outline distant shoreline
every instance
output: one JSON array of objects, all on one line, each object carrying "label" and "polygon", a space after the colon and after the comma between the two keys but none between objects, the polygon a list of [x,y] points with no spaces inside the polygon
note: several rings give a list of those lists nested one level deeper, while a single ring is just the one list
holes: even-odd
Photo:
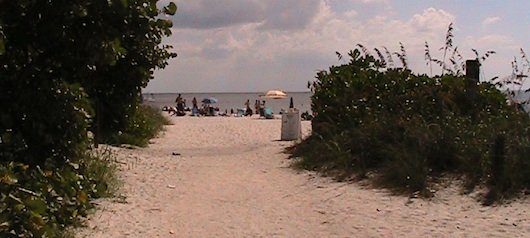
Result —
[{"label": "distant shoreline", "polygon": [[[142,92],[143,95],[150,94],[156,94],[160,95],[165,94],[208,94],[263,94],[264,92],[260,91],[258,92]],[[311,93],[311,91],[284,91],[287,93]]]}]

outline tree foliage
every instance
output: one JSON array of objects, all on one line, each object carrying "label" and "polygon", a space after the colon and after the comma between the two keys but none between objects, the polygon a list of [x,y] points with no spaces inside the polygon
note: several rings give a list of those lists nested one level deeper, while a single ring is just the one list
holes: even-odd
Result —
[{"label": "tree foliage", "polygon": [[[170,46],[161,45],[162,39],[171,34],[172,22],[163,16],[175,14],[176,5],[172,3],[159,10],[156,0],[34,0],[12,1],[0,0],[0,171],[0,205],[10,207],[0,211],[0,235],[9,232],[19,235],[42,235],[45,227],[54,227],[64,219],[75,218],[77,209],[87,205],[86,200],[74,199],[82,193],[91,198],[100,194],[89,191],[91,183],[96,183],[97,179],[92,179],[87,166],[92,157],[87,154],[91,141],[89,130],[98,137],[117,133],[128,125],[129,118],[135,113],[141,88],[146,86],[156,68],[165,68],[167,60],[177,55],[170,51]],[[57,209],[73,209],[66,213],[49,210],[43,224],[29,229],[23,221],[13,222],[7,220],[16,212],[10,206],[21,201],[23,212],[32,213],[25,200],[17,196],[24,190],[32,191],[27,200],[44,199],[48,205],[55,199],[69,196],[75,198]],[[59,177],[51,179],[41,174],[38,169],[56,171]],[[59,195],[42,198],[48,185]],[[12,173],[16,177],[29,179],[8,180],[5,175]],[[71,183],[86,185],[72,187],[75,191],[66,192],[65,187],[71,187]]]},{"label": "tree foliage", "polygon": [[[168,52],[169,46],[160,46],[162,38],[170,34],[171,21],[156,17],[162,12],[156,6],[156,1],[59,1],[2,1],[0,22],[5,50],[0,59],[3,68],[1,72],[2,99],[3,120],[6,124],[2,127],[10,130],[10,134],[25,133],[21,138],[49,143],[55,145],[59,144],[46,136],[65,143],[76,143],[52,134],[56,125],[38,125],[32,117],[43,117],[53,123],[72,124],[68,129],[74,129],[96,111],[94,125],[99,125],[103,128],[94,128],[93,132],[106,133],[115,133],[125,126],[128,116],[136,109],[138,96],[141,90],[152,77],[154,68],[164,68],[168,59],[176,54]],[[67,110],[53,107],[55,102],[60,107],[74,107],[80,116],[75,116],[80,122],[67,119],[49,118],[50,111],[59,117],[65,116],[59,112]],[[32,149],[38,143],[24,142],[28,147],[28,154],[37,156],[52,150],[48,148],[38,152]],[[173,14],[177,8],[173,3],[163,9],[165,13]],[[86,105],[73,105],[87,98],[84,94],[88,96],[92,109]],[[58,96],[71,93],[72,100],[67,100]],[[24,130],[16,130],[10,125],[24,127]],[[71,134],[87,135],[80,130]],[[58,130],[62,133],[69,130]]]}]

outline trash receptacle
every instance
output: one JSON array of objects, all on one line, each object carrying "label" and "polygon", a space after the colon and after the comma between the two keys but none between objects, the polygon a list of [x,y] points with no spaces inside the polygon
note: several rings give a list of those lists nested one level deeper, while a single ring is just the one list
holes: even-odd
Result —
[{"label": "trash receptacle", "polygon": [[281,140],[289,141],[301,139],[301,123],[300,114],[298,110],[296,109],[288,109],[290,110],[282,114]]}]

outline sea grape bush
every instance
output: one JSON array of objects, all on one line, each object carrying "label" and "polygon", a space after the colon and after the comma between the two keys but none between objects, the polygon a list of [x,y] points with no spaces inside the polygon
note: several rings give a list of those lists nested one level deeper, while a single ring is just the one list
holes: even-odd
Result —
[{"label": "sea grape bush", "polygon": [[115,187],[117,182],[114,176],[115,165],[112,163],[110,155],[101,153],[96,157],[91,155],[87,158],[76,163],[71,162],[61,166],[46,165],[33,167],[15,161],[0,164],[0,204],[0,237],[63,237],[65,229],[70,226],[79,224],[78,216],[86,216],[89,209],[94,206],[89,202],[95,198],[106,196]]},{"label": "sea grape bush", "polygon": [[[312,134],[293,149],[293,157],[301,157],[297,164],[303,168],[321,171],[343,179],[355,175],[372,178],[376,183],[401,191],[413,192],[417,191],[428,192],[432,178],[450,174],[462,177],[468,189],[486,183],[493,173],[499,174],[496,185],[500,194],[510,194],[530,188],[530,158],[530,118],[526,112],[506,103],[506,96],[491,83],[481,82],[469,88],[464,77],[451,74],[433,77],[415,74],[405,68],[387,68],[385,63],[360,48],[349,52],[349,62],[318,73],[312,85],[312,109],[314,116],[312,123]],[[492,171],[493,142],[500,136],[506,138],[504,147],[505,155],[502,171]]]},{"label": "sea grape bush", "polygon": [[136,113],[140,91],[152,77],[154,69],[166,67],[168,59],[176,55],[170,51],[170,46],[161,45],[162,39],[171,34],[172,22],[162,15],[174,15],[177,6],[173,3],[161,8],[157,6],[158,0],[111,0],[105,1],[83,0],[26,0],[22,1],[0,1],[0,237],[55,237],[62,232],[65,226],[76,222],[90,205],[89,200],[106,193],[112,171],[107,161],[90,154],[91,145],[94,141],[90,134],[101,141],[138,123],[133,120],[140,117]]}]

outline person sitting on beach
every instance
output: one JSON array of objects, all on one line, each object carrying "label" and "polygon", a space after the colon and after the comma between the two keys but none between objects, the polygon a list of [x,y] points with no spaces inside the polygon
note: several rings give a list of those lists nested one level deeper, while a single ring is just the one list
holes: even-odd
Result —
[{"label": "person sitting on beach", "polygon": [[170,116],[175,116],[173,115],[177,116],[179,115],[178,110],[174,107],[168,106],[164,106],[162,109],[162,111],[166,111]]},{"label": "person sitting on beach", "polygon": [[185,106],[183,98],[182,99],[181,94],[178,94],[178,96],[175,101],[176,103],[177,115],[181,115],[185,114]]},{"label": "person sitting on beach", "polygon": [[264,113],[266,101],[264,99],[260,105],[259,112],[261,117],[265,116],[265,113]]}]

